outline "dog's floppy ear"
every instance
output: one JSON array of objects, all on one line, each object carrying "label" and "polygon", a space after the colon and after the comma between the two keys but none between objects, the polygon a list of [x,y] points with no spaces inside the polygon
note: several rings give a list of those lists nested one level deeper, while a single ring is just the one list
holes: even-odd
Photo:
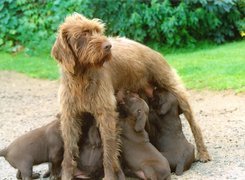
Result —
[{"label": "dog's floppy ear", "polygon": [[168,111],[169,113],[169,109],[170,110],[172,106],[172,102],[169,100],[164,103],[162,103],[158,113],[161,115],[165,115]]},{"label": "dog's floppy ear", "polygon": [[145,128],[146,123],[147,119],[147,117],[141,112],[139,116],[137,116],[135,126],[134,128],[136,132],[139,132],[144,130]]},{"label": "dog's floppy ear", "polygon": [[75,61],[76,59],[75,55],[71,48],[72,48],[68,43],[67,34],[61,31],[60,31],[57,38],[55,43],[54,44],[52,48],[51,55],[69,72],[73,74],[74,74]]}]

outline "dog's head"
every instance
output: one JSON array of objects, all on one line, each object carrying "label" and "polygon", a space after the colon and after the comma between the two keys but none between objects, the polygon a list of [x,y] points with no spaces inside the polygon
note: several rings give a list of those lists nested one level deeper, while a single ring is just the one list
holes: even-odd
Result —
[{"label": "dog's head", "polygon": [[149,108],[146,102],[141,98],[137,95],[132,93],[130,93],[126,95],[124,99],[126,108],[128,112],[129,113],[136,118],[136,120],[134,128],[136,132],[140,132],[140,131],[144,130],[146,123],[148,119],[149,112]]},{"label": "dog's head", "polygon": [[153,92],[153,97],[150,103],[152,107],[157,113],[159,115],[164,115],[175,108],[176,112],[178,112],[178,115],[182,114],[182,110],[179,107],[178,102],[176,97],[169,92],[165,90],[161,89],[155,89]]},{"label": "dog's head", "polygon": [[58,35],[56,41],[53,46],[51,54],[59,63],[65,71],[74,74],[75,72],[75,66],[78,66],[78,68],[87,68],[93,66],[102,66],[104,62],[110,60],[111,54],[111,44],[104,35],[104,24],[98,19],[89,19],[79,14],[76,13],[66,18],[64,23],[59,26]]}]

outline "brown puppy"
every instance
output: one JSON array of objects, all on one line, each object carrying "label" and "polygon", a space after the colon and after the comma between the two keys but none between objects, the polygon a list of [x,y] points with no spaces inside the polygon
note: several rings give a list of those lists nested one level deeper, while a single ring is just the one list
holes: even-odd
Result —
[{"label": "brown puppy", "polygon": [[119,110],[121,113],[124,112],[124,117],[120,118],[120,123],[122,130],[122,155],[129,169],[130,169],[139,177],[143,179],[158,180],[171,179],[171,174],[169,165],[167,160],[149,141],[148,135],[144,128],[148,117],[149,110],[148,106],[144,100],[132,94],[127,94],[124,100],[124,104],[119,105]]},{"label": "brown puppy", "polygon": [[85,173],[85,175],[91,178],[98,178],[102,176],[103,174],[103,151],[101,138],[98,130],[95,124],[89,128],[88,134],[86,139],[83,140],[85,141],[81,143],[80,147],[80,159],[78,163],[78,169]]},{"label": "brown puppy", "polygon": [[149,133],[150,139],[152,144],[168,159],[171,169],[171,171],[176,173],[176,175],[182,175],[183,171],[188,170],[191,166],[195,159],[194,150],[194,146],[188,142],[184,135],[182,131],[182,126],[179,114],[181,114],[179,107],[177,99],[170,93],[164,90],[154,90],[154,100],[150,103],[150,107],[153,107],[154,109],[151,108],[149,116],[149,120],[151,129]]},{"label": "brown puppy", "polygon": [[[58,36],[52,50],[52,56],[59,62],[62,73],[61,84],[59,93],[61,109],[61,127],[65,150],[63,164],[63,179],[71,179],[79,152],[77,143],[81,132],[80,125],[82,122],[77,119],[80,113],[88,112],[94,115],[101,132],[101,137],[103,142],[104,158],[105,179],[111,179],[124,178],[118,160],[120,139],[119,141],[119,131],[116,127],[116,123],[117,114],[115,113],[116,105],[116,101],[114,95],[114,90],[118,90],[122,88],[126,88],[132,91],[137,91],[145,88],[149,82],[158,87],[165,88],[176,96],[180,106],[190,125],[194,135],[201,161],[208,161],[210,158],[204,144],[201,132],[195,121],[192,111],[187,99],[185,90],[174,71],[170,67],[160,54],[143,45],[124,38],[110,38],[110,43],[103,34],[104,30],[103,24],[96,19],[90,20],[79,14],[75,14],[66,18],[65,22],[60,26]],[[112,60],[107,62],[110,58],[112,54]],[[110,50],[112,43],[112,51]]]},{"label": "brown puppy", "polygon": [[[74,176],[78,178],[98,178],[102,176],[103,174],[103,153],[102,144],[101,140],[100,135],[96,126],[94,118],[89,114],[85,114],[87,115],[83,118],[87,120],[83,123],[83,134],[79,143],[80,154],[78,164],[78,168],[75,173]],[[46,178],[50,176],[50,169],[51,171],[50,167],[49,170],[42,176]]]},{"label": "brown puppy", "polygon": [[47,125],[36,129],[29,132],[21,136],[11,143],[8,147],[4,149],[0,152],[0,156],[4,156],[6,160],[10,163],[10,165],[17,169],[18,169],[17,178],[21,175],[23,180],[32,180],[32,169],[33,165],[36,165],[47,162],[51,162],[52,164],[51,174],[55,180],[57,178],[60,176],[61,168],[61,164],[63,157],[63,143],[59,128],[60,124],[58,120],[55,120]]},{"label": "brown puppy", "polygon": [[79,155],[78,166],[74,174],[74,178],[81,179],[101,179],[103,175],[103,149],[102,142],[99,131],[96,125],[96,122],[94,118],[91,114],[87,113],[85,113],[82,118],[86,121],[83,121],[82,131],[83,133],[78,144],[79,146]]},{"label": "brown puppy", "polygon": [[[31,131],[24,135],[18,138],[14,141],[6,148],[0,151],[0,156],[4,156],[7,161],[14,167],[18,169],[16,177],[19,179],[34,179],[39,178],[39,174],[36,173],[32,175],[32,166],[47,162],[50,162],[49,167],[49,171],[47,171],[43,177],[49,177],[50,175],[54,179],[58,179],[60,176],[61,168],[61,164],[63,157],[63,140],[61,136],[60,127],[60,120],[59,122],[60,114],[57,115],[57,120],[55,120],[45,126],[36,129]],[[85,121],[83,128],[84,133],[79,144],[80,144],[81,154],[80,158],[82,167],[91,167],[86,169],[88,171],[82,171],[82,172],[78,170],[76,175],[82,177],[87,177],[87,173],[88,174],[101,169],[102,165],[102,151],[101,142],[96,126],[90,123],[94,123],[94,118],[90,114],[85,113],[82,118],[87,120]],[[89,153],[90,151],[90,156],[85,156]]]}]

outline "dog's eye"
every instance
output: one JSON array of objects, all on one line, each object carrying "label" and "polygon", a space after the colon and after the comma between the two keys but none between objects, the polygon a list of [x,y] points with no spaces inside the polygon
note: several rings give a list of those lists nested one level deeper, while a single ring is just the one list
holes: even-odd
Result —
[{"label": "dog's eye", "polygon": [[89,30],[84,30],[83,33],[85,36],[91,36],[92,34],[93,33]]},{"label": "dog's eye", "polygon": [[139,113],[141,113],[141,110],[136,111]]}]

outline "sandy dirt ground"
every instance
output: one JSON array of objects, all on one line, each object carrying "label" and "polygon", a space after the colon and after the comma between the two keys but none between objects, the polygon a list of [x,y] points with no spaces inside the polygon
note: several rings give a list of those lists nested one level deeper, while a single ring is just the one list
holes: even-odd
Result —
[{"label": "sandy dirt ground", "polygon": [[[245,94],[236,94],[232,91],[218,92],[203,91],[199,92],[193,91],[189,91],[191,103],[195,112],[196,118],[202,129],[205,141],[213,160],[207,163],[203,163],[197,162],[192,165],[191,169],[187,171],[181,176],[172,175],[172,179],[216,180],[223,179],[245,179],[245,101]],[[12,72],[2,71],[0,74],[0,149],[4,148],[16,138],[21,135],[29,131],[46,124],[54,119],[58,109],[57,95],[58,85],[58,81],[49,81],[29,78],[24,75]],[[10,166],[8,162],[2,157],[0,157],[0,180],[7,179],[5,180],[15,179],[16,169]],[[188,140],[193,143],[193,138],[188,125],[184,119],[182,118],[184,132]],[[34,168],[34,170],[43,173],[48,166],[44,164]]]}]

